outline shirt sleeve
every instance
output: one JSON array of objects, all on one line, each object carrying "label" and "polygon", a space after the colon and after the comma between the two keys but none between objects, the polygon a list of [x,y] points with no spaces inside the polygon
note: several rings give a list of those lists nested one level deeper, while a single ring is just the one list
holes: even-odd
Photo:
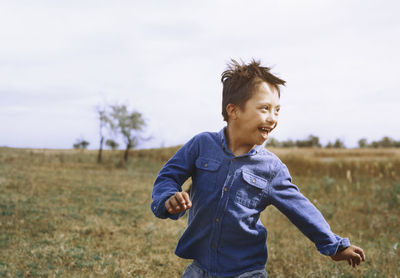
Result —
[{"label": "shirt sleeve", "polygon": [[153,185],[151,209],[156,216],[163,219],[168,218],[175,220],[181,217],[186,212],[182,212],[177,214],[170,214],[165,207],[165,203],[169,197],[182,190],[182,185],[192,174],[194,166],[195,157],[197,156],[198,150],[196,137],[194,137],[181,148],[178,151],[163,167],[159,173]]},{"label": "shirt sleeve", "polygon": [[278,209],[306,236],[313,242],[321,254],[331,256],[337,253],[338,250],[343,249],[351,245],[348,238],[342,238],[331,231],[330,227],[318,209],[305,197],[301,194],[297,186],[292,184],[292,180],[286,165],[280,162],[280,167],[275,177],[273,178],[270,190],[271,203]]}]

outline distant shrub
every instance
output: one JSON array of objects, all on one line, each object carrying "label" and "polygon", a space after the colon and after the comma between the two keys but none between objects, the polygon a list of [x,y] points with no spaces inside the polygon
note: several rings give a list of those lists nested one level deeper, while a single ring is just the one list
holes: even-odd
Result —
[{"label": "distant shrub", "polygon": [[[274,138],[269,138],[265,146],[270,147],[274,147],[279,148],[277,147],[290,148],[294,147],[305,148],[320,148],[322,147],[318,137],[313,135],[309,135],[306,139],[294,141],[290,139],[285,141],[280,141]],[[358,140],[358,148],[400,148],[400,141],[397,141],[387,136],[385,136],[380,140],[369,143],[366,138],[361,138],[363,139]],[[330,148],[341,149],[346,148],[345,143],[339,138],[332,142],[330,140],[325,146],[325,148],[332,149]]]},{"label": "distant shrub", "polygon": [[107,139],[105,143],[105,144],[113,150],[117,149],[119,145],[117,142],[111,139]]},{"label": "distant shrub", "polygon": [[387,136],[386,136],[381,139],[382,140],[374,141],[373,141],[370,143],[369,144],[365,138],[359,140],[358,143],[359,147],[362,148],[399,148],[400,146],[400,141],[397,141]]},{"label": "distant shrub", "polygon": [[76,143],[73,144],[73,148],[76,149],[86,149],[90,143],[87,141],[83,139],[77,139]]},{"label": "distant shrub", "polygon": [[338,138],[338,140],[337,138],[333,144],[333,148],[345,148],[345,145],[343,141]]},{"label": "distant shrub", "polygon": [[363,138],[359,140],[358,143],[359,148],[363,148],[367,147],[367,139]]},{"label": "distant shrub", "polygon": [[318,137],[313,135],[309,135],[307,139],[303,140],[296,140],[295,145],[298,147],[317,147],[317,148],[321,147],[321,145]]},{"label": "distant shrub", "polygon": [[333,144],[329,141],[325,147],[326,148],[330,148],[328,149],[333,148]]},{"label": "distant shrub", "polygon": [[310,135],[306,139],[302,140],[298,140],[294,141],[290,139],[285,141],[280,142],[280,141],[274,138],[270,138],[267,142],[266,146],[273,147],[282,147],[286,148],[295,147],[301,147],[299,148],[306,147],[311,147],[320,148],[321,146],[318,136]]},{"label": "distant shrub", "polygon": [[295,147],[296,145],[294,141],[290,139],[285,141],[284,141],[281,143],[282,147],[287,148]]},{"label": "distant shrub", "polygon": [[269,138],[266,145],[270,147],[281,147],[282,145],[282,143],[278,141],[278,140],[274,138],[270,138],[270,140]]}]

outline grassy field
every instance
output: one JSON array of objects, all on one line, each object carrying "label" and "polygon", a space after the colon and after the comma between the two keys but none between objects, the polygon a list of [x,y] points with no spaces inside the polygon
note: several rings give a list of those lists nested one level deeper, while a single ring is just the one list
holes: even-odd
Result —
[{"label": "grassy field", "polygon": [[[0,277],[179,277],[189,262],[175,256],[173,252],[177,242],[186,225],[186,217],[176,221],[156,219],[150,210],[152,184],[157,172],[177,148],[133,151],[127,164],[121,162],[122,152],[105,151],[103,164],[96,164],[96,151],[54,150],[33,150],[0,148]],[[281,214],[272,206],[262,213],[262,221],[268,229],[269,260],[266,267],[270,277],[400,277],[400,150],[333,150],[317,149],[299,150],[277,149],[273,151],[289,166],[294,182],[307,197],[321,210],[336,234],[349,237],[353,243],[362,247],[366,253],[367,261],[356,269],[352,269],[344,262],[336,262],[319,254],[312,243],[306,238]]]}]

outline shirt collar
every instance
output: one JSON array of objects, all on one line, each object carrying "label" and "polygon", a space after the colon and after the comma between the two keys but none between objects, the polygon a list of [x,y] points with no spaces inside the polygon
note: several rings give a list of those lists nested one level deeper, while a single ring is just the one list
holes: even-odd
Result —
[{"label": "shirt collar", "polygon": [[230,153],[230,151],[227,145],[227,141],[225,135],[225,131],[226,127],[225,127],[221,129],[218,134],[219,140],[220,144],[221,142],[221,147],[222,147],[224,151],[229,151]]},{"label": "shirt collar", "polygon": [[[226,126],[220,130],[218,134],[219,140],[224,151],[228,151],[231,153],[227,145],[227,142],[225,134]],[[261,144],[263,145],[257,145],[252,149],[251,149],[247,155],[252,155],[256,154],[263,148],[265,144]]]}]

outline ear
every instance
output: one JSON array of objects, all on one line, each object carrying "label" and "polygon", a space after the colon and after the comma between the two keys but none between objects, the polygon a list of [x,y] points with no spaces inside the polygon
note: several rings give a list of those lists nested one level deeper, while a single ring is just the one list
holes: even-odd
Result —
[{"label": "ear", "polygon": [[227,115],[228,113],[228,118],[231,120],[236,120],[238,117],[238,108],[235,104],[229,103],[226,107]]}]

